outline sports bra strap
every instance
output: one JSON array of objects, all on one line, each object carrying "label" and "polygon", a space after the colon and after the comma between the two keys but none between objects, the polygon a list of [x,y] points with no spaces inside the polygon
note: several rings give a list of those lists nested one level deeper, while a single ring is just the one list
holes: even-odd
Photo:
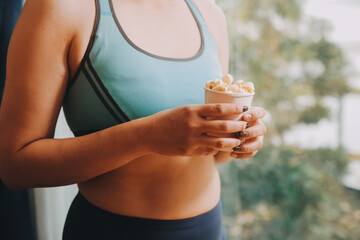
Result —
[{"label": "sports bra strap", "polygon": [[202,16],[202,15],[193,1],[194,0],[185,0],[189,5],[193,13],[201,26],[207,27],[206,23],[203,17]]},{"label": "sports bra strap", "polygon": [[99,1],[101,13],[101,15],[109,15],[111,16],[112,14],[109,2],[109,0],[97,0],[95,1]]}]

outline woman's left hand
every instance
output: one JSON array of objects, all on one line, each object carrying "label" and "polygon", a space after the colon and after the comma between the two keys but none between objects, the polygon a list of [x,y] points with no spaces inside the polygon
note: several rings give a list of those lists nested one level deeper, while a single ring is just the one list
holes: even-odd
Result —
[{"label": "woman's left hand", "polygon": [[248,127],[243,132],[236,133],[236,137],[242,140],[242,143],[236,148],[234,148],[234,152],[230,154],[231,157],[239,159],[246,159],[255,156],[258,151],[262,148],[264,135],[266,132],[266,128],[264,124],[261,120],[265,115],[265,110],[260,107],[252,107],[249,111],[244,114],[240,120],[241,121],[245,121],[248,123]]}]

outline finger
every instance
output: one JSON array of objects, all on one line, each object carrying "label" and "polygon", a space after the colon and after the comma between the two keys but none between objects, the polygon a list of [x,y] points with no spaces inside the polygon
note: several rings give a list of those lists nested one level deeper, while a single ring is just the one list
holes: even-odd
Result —
[{"label": "finger", "polygon": [[222,150],[229,150],[231,151],[234,147],[239,146],[241,142],[239,139],[231,138],[220,138],[204,135],[199,138],[199,145],[202,147],[206,147],[214,149],[221,151]]},{"label": "finger", "polygon": [[216,104],[209,104],[197,105],[199,115],[203,117],[213,117],[231,115],[244,113],[244,112],[248,111],[249,107],[242,104],[234,103],[218,103]]},{"label": "finger", "polygon": [[255,140],[249,141],[247,141],[243,143],[239,146],[234,149],[234,152],[239,153],[249,153],[257,151],[261,149],[263,144],[262,138],[261,137],[257,137],[253,139]]},{"label": "finger", "polygon": [[251,126],[244,130],[234,134],[234,136],[235,138],[246,139],[254,138],[259,136],[263,136],[266,132],[266,128],[264,124],[262,122],[258,121],[256,122],[255,122],[253,126]]},{"label": "finger", "polygon": [[212,156],[218,153],[219,151],[216,149],[215,149],[208,147],[200,147],[196,149],[194,155],[199,156]]},{"label": "finger", "polygon": [[263,108],[259,107],[251,107],[251,109],[242,116],[240,120],[246,121],[248,122],[255,121],[259,119],[262,119],[265,115],[265,110]]},{"label": "finger", "polygon": [[222,120],[221,120],[204,120],[200,129],[202,133],[210,132],[219,133],[232,133],[242,131],[246,129],[247,123],[243,121]]},{"label": "finger", "polygon": [[256,155],[257,151],[256,152],[248,153],[234,153],[234,152],[229,155],[232,157],[238,159],[248,159],[254,157]]}]

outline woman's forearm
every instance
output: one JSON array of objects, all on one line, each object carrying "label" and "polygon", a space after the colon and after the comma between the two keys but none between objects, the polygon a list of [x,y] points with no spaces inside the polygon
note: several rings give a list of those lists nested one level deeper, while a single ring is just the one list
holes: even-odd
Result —
[{"label": "woman's forearm", "polygon": [[87,135],[79,137],[66,139],[52,139],[48,138],[35,141],[28,144],[15,152],[9,153],[2,157],[8,159],[1,159],[2,162],[1,177],[7,186],[15,190],[33,187],[50,187],[71,184],[83,181],[97,176],[120,167],[141,156],[148,153],[148,146],[145,138],[147,130],[145,119],[138,119],[123,124],[117,125],[107,129]]}]

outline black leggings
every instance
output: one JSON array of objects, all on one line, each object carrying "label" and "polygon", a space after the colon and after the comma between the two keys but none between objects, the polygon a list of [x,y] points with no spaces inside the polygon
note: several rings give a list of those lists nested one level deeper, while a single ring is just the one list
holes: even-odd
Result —
[{"label": "black leggings", "polygon": [[177,220],[163,220],[139,218],[115,214],[99,208],[88,202],[79,192],[73,201],[68,213],[65,224],[63,234],[63,240],[89,240],[93,239],[100,240],[225,240],[225,235],[222,228],[222,215],[221,202],[219,202],[215,208],[207,212],[197,216],[189,218]]}]

